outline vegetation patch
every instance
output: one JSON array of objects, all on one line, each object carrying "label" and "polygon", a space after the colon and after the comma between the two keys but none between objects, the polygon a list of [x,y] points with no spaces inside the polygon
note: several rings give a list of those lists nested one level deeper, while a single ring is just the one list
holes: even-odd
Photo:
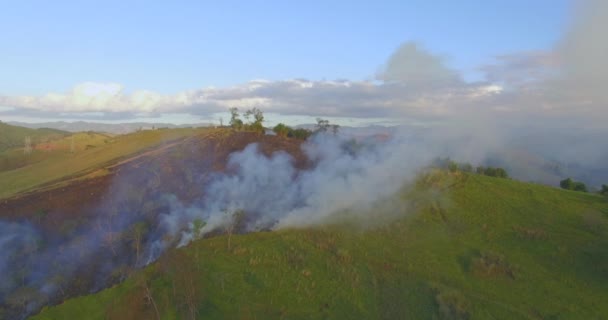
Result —
[{"label": "vegetation patch", "polygon": [[470,315],[469,311],[470,304],[462,293],[455,289],[436,284],[432,286],[435,301],[438,312],[439,319],[462,320],[469,319]]},{"label": "vegetation patch", "polygon": [[537,240],[542,240],[547,238],[547,234],[545,230],[540,228],[530,228],[519,226],[514,226],[513,229],[519,237],[524,238],[522,239]]},{"label": "vegetation patch", "polygon": [[491,251],[485,251],[487,252],[482,252],[480,256],[475,258],[474,259],[471,264],[471,271],[476,275],[482,277],[489,278],[504,277],[512,279],[515,279],[515,268],[507,262],[506,258],[502,255]]}]

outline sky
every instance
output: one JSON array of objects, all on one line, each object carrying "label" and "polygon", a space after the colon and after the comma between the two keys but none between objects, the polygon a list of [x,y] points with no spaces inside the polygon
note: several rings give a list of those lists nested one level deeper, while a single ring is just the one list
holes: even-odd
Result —
[{"label": "sky", "polygon": [[170,2],[128,1],[14,1],[3,3],[0,17],[0,119],[34,121],[66,119],[71,120],[131,121],[142,118],[173,122],[196,122],[218,118],[230,107],[248,108],[258,107],[279,119],[295,119],[299,116],[320,116],[344,119],[389,119],[397,114],[404,119],[421,118],[447,114],[445,103],[455,97],[484,97],[492,95],[506,99],[510,89],[559,71],[547,70],[576,23],[579,7],[600,6],[598,1],[539,0],[535,1],[400,1],[174,1]]}]

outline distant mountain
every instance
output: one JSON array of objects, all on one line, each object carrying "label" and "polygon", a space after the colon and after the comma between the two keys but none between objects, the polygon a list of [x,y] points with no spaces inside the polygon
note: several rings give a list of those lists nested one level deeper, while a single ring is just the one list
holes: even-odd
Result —
[{"label": "distant mountain", "polygon": [[148,123],[144,122],[128,123],[117,123],[119,124],[88,122],[82,121],[72,122],[59,121],[55,122],[35,123],[13,122],[9,122],[10,124],[34,129],[41,128],[50,128],[72,132],[90,131],[111,133],[116,134],[124,134],[134,132],[141,129],[166,128],[203,127],[213,125],[209,123],[204,123],[177,125],[166,123]]},{"label": "distant mountain", "polygon": [[0,152],[9,149],[17,147],[24,146],[26,137],[30,137],[32,143],[34,144],[44,140],[48,140],[62,137],[68,135],[69,133],[65,131],[43,127],[39,128],[30,128],[8,124],[0,121]]}]

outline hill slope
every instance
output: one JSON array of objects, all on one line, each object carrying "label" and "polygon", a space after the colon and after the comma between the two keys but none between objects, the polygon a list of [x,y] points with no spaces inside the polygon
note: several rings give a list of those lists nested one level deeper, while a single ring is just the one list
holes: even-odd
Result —
[{"label": "hill slope", "polygon": [[58,306],[46,308],[32,319],[175,319],[200,318],[253,319],[281,318],[292,319],[324,318],[435,319],[597,319],[608,313],[608,229],[608,204],[604,198],[509,180],[473,175],[433,173],[420,179],[415,188],[402,191],[395,200],[379,206],[368,214],[376,221],[386,213],[398,213],[391,223],[364,228],[370,221],[347,221],[320,228],[246,234],[232,237],[222,236],[197,241],[184,248],[172,251],[146,269],[136,272],[123,283],[93,295],[72,299]]},{"label": "hill slope", "polygon": [[[82,133],[75,134],[68,138],[56,140],[51,143],[43,143],[38,146],[40,150],[36,150],[31,154],[24,157],[28,159],[19,158],[17,154],[0,155],[0,161],[4,160],[9,170],[0,170],[0,181],[4,182],[0,187],[0,199],[9,197],[21,192],[34,190],[35,188],[90,173],[98,169],[139,153],[204,132],[213,131],[205,128],[195,129],[187,128],[185,129],[159,130],[149,130],[111,138],[107,135]],[[31,161],[31,165],[15,167],[14,162],[19,160],[26,161]],[[69,149],[74,136],[75,152],[71,153]]]},{"label": "hill slope", "polygon": [[23,127],[15,126],[0,122],[0,152],[13,148],[24,146],[25,137],[29,137],[32,139],[32,143],[37,143],[63,137],[69,133],[61,130],[45,128],[33,129]]}]

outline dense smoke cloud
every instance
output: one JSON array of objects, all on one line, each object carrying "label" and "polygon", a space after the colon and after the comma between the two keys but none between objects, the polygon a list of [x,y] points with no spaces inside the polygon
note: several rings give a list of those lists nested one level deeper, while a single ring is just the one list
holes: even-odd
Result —
[{"label": "dense smoke cloud", "polygon": [[382,71],[377,75],[377,79],[387,83],[398,83],[405,84],[409,87],[413,87],[419,90],[427,90],[437,88],[458,86],[462,84],[462,80],[456,71],[450,69],[443,63],[442,59],[427,52],[416,43],[410,42],[402,45],[392,54]]},{"label": "dense smoke cloud", "polygon": [[[413,142],[414,135],[407,135],[382,143],[376,141],[358,142],[341,135],[320,134],[315,136],[312,141],[303,145],[304,152],[313,164],[311,168],[304,170],[297,170],[290,155],[279,151],[268,158],[259,152],[256,144],[250,145],[242,151],[232,154],[228,163],[229,173],[216,177],[208,187],[205,198],[196,206],[185,206],[174,202],[171,211],[161,218],[169,233],[176,236],[194,219],[199,218],[207,222],[203,233],[214,230],[231,221],[230,213],[243,209],[247,214],[247,231],[277,228],[310,226],[326,222],[336,212],[356,214],[369,208],[378,201],[392,196],[397,190],[414,177],[418,170],[431,161],[432,152]],[[200,235],[193,235],[191,229],[181,234],[181,245]]]}]

